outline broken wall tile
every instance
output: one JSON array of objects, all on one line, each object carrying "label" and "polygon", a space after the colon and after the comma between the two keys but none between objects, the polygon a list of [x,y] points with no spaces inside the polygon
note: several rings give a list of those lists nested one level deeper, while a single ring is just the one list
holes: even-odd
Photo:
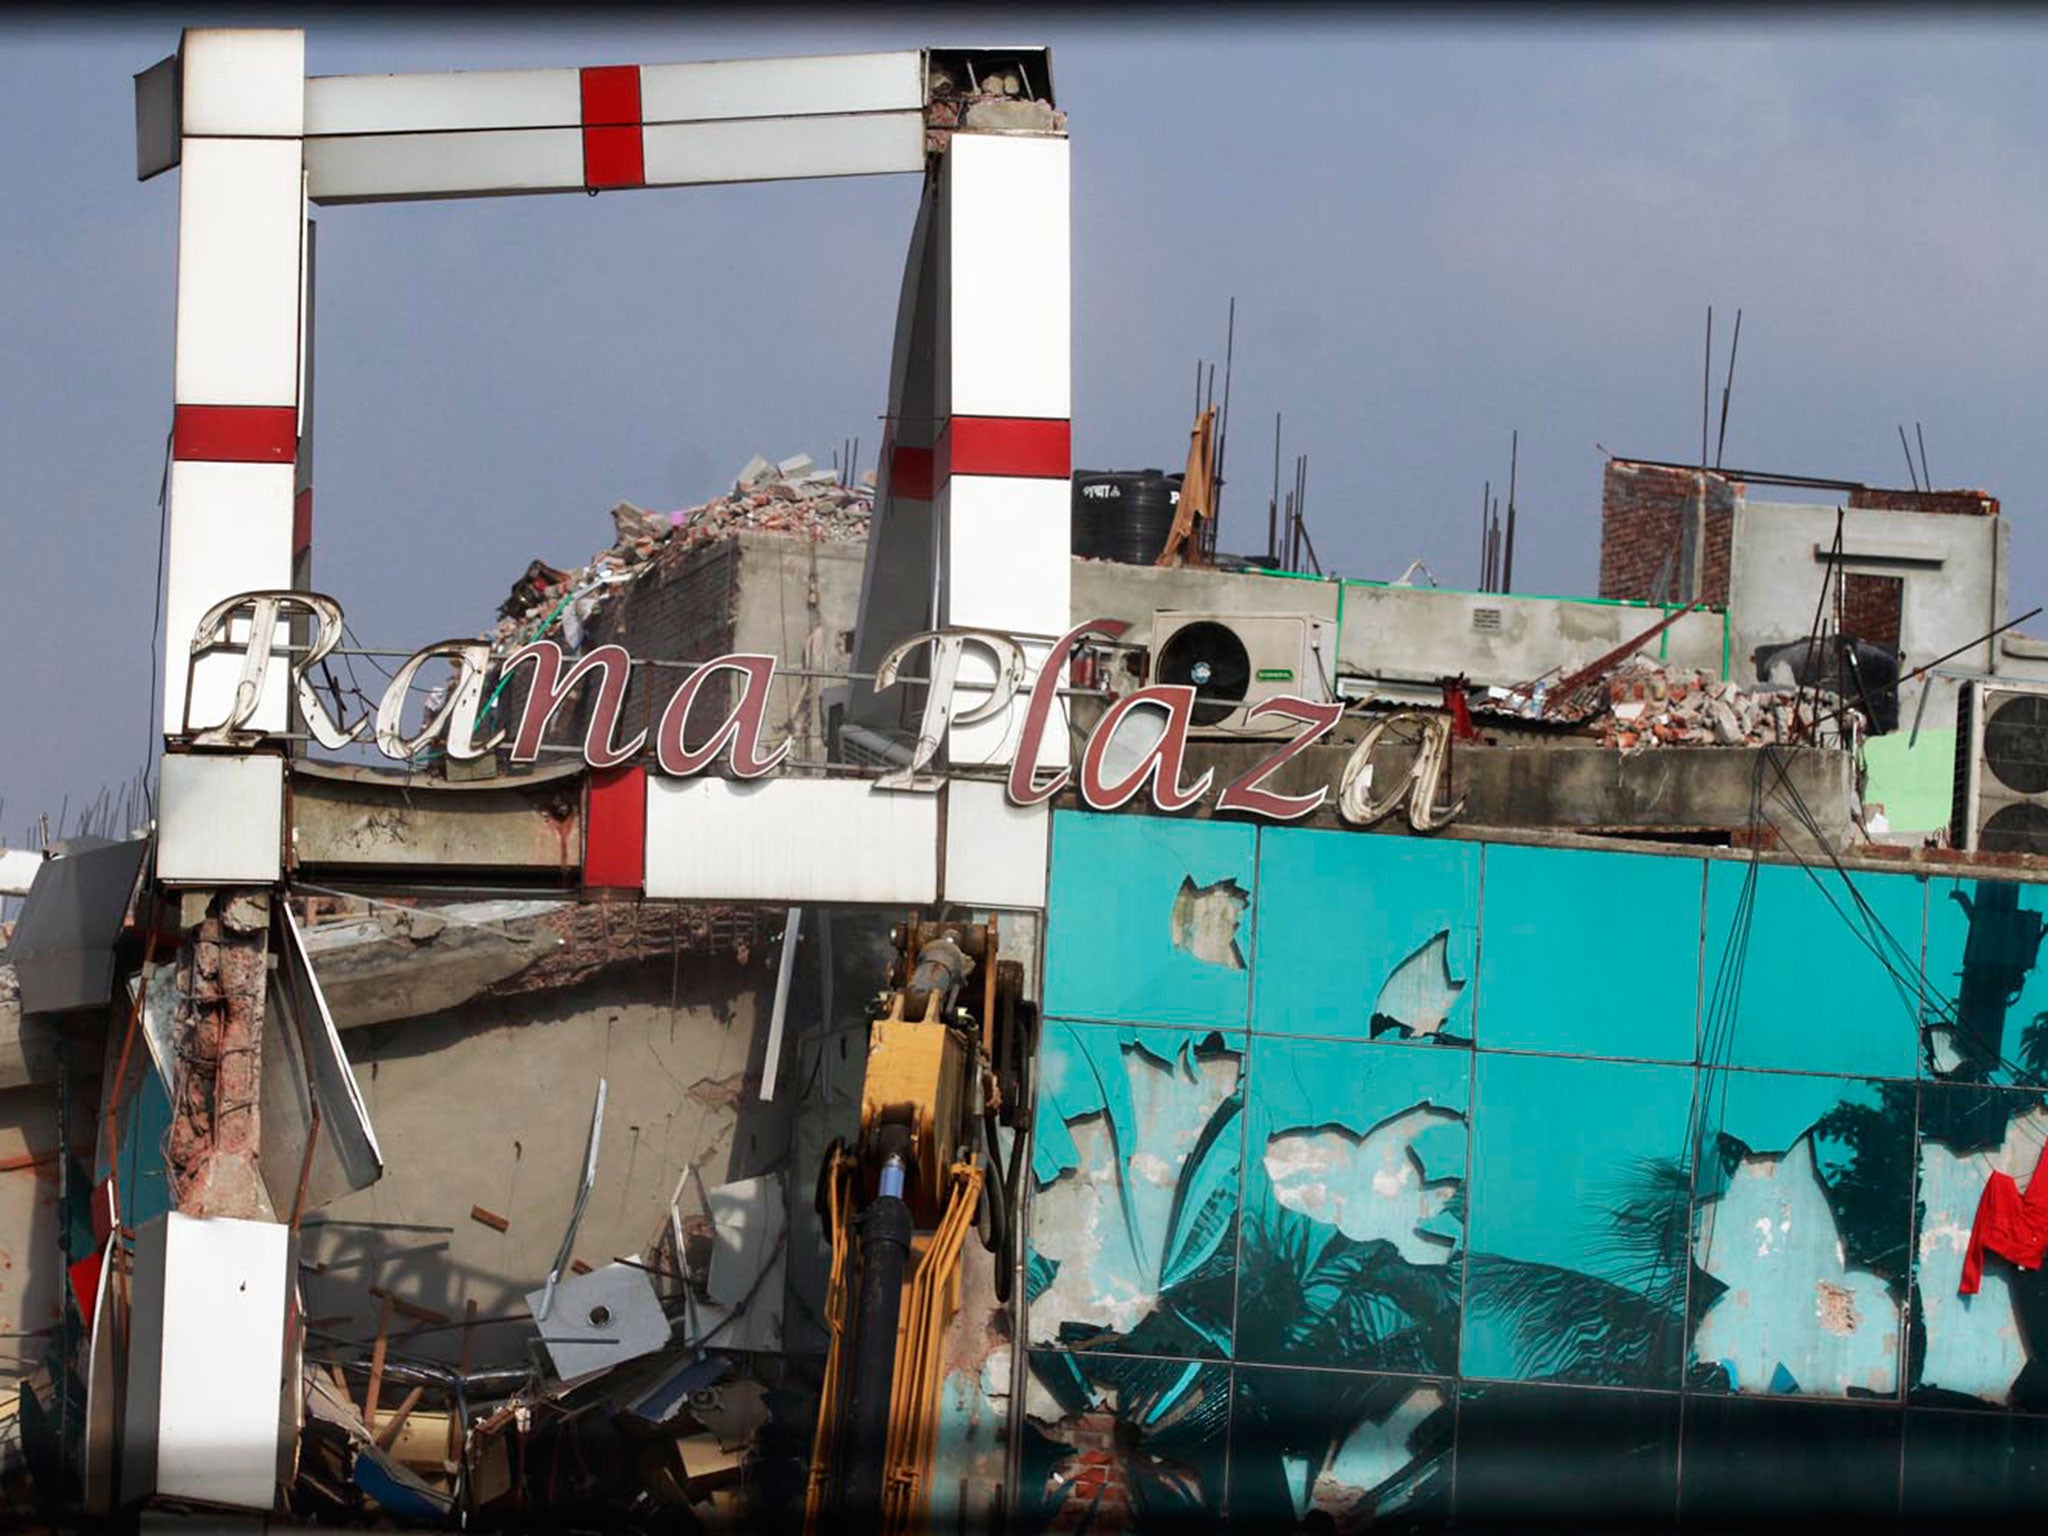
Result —
[{"label": "broken wall tile", "polygon": [[1739,1393],[1832,1397],[1897,1395],[1901,1306],[1883,1279],[1851,1264],[1817,1172],[1813,1138],[1802,1137],[1785,1153],[1746,1156],[1730,1175],[1724,1194],[1700,1206],[1695,1261],[1719,1287],[1694,1326],[1691,1365],[1713,1371],[1710,1383]]},{"label": "broken wall tile", "polygon": [[1022,1524],[1026,1530],[1171,1532],[1214,1527],[1223,1514],[1226,1433],[1230,1421],[1232,1372],[1220,1365],[1034,1350],[1029,1359],[1034,1389],[1024,1428],[1018,1499]]},{"label": "broken wall tile", "polygon": [[1236,1403],[1231,1427],[1229,1512],[1233,1522],[1254,1530],[1298,1529],[1313,1518],[1347,1531],[1411,1522],[1440,1522],[1448,1512],[1455,1410],[1455,1384],[1439,1378],[1342,1372],[1241,1368],[1236,1372]]},{"label": "broken wall tile", "polygon": [[1468,1255],[1461,1359],[1467,1376],[1625,1386],[1676,1387],[1682,1355],[1690,1211],[1689,1127],[1694,1073],[1687,1067],[1481,1052],[1474,1092]]},{"label": "broken wall tile", "polygon": [[1261,832],[1257,918],[1257,974],[1253,1027],[1260,1033],[1470,1043],[1474,1034],[1471,989],[1479,914],[1479,844],[1355,832],[1270,828]]},{"label": "broken wall tile", "polygon": [[1917,1302],[1911,1321],[1909,1392],[1915,1401],[1946,1406],[1994,1406],[2028,1412],[2048,1411],[2048,1279],[1987,1255],[1979,1291],[1970,1297],[1958,1294],[1963,1262],[1978,1205],[1990,1173],[2003,1171],[2025,1187],[2048,1135],[2048,1112],[2039,1093],[1969,1086],[1928,1084],[1922,1087],[1913,1263]]},{"label": "broken wall tile", "polygon": [[[1730,1066],[1878,1077],[1913,1077],[1919,1050],[1910,976],[1902,983],[1876,961],[1862,934],[1829,905],[1830,901],[1855,916],[1848,880],[1903,952],[1909,974],[1916,964],[1926,907],[1926,883],[1918,878],[1883,875],[1847,875],[1801,867],[1714,860],[1708,870],[1704,964],[1711,1007],[1714,981],[1733,940],[1744,956],[1743,984],[1720,1059]],[[1753,907],[1738,934],[1743,888],[1753,871],[1756,881]]]},{"label": "broken wall tile", "polygon": [[1029,1261],[1038,1277],[1030,1308],[1031,1340],[1090,1348],[1190,1356],[1229,1354],[1243,1145],[1243,1035],[1051,1021],[1041,1047]]},{"label": "broken wall tile", "polygon": [[1703,1074],[1694,1235],[1693,1329],[1688,1359],[1695,1387],[1755,1395],[1896,1396],[1907,1280],[1916,1094],[1909,1084],[1795,1074],[1729,1071]]},{"label": "broken wall tile", "polygon": [[1487,1047],[1691,1063],[1696,1054],[1700,971],[1698,946],[1682,940],[1699,930],[1704,861],[1663,855],[1560,850],[1509,845],[1487,845],[1482,866],[1483,931],[1479,948],[1478,1003]]},{"label": "broken wall tile", "polygon": [[1294,1041],[1260,1036],[1252,1038],[1243,1238],[1238,1261],[1237,1355],[1247,1361],[1441,1373],[1457,1368],[1459,1295],[1462,1287],[1470,1053],[1410,1051],[1386,1042]]},{"label": "broken wall tile", "polygon": [[1103,1020],[1240,1029],[1246,1023],[1247,968],[1233,963],[1222,933],[1232,911],[1239,913],[1235,951],[1247,963],[1252,952],[1251,901],[1256,830],[1247,824],[1061,811],[1053,818],[1053,855],[1048,911],[1045,1012],[1052,1015]]},{"label": "broken wall tile", "polygon": [[1251,895],[1232,878],[1198,887],[1192,876],[1185,876],[1174,902],[1169,921],[1171,946],[1207,964],[1240,971],[1248,968],[1241,937]]},{"label": "broken wall tile", "polygon": [[1649,1530],[1668,1525],[1676,1509],[1681,1398],[1676,1393],[1589,1391],[1516,1382],[1464,1387],[1458,1409],[1456,1515],[1460,1528],[1577,1526],[1587,1519],[1589,1488],[1597,1488],[1600,1519],[1622,1529]]},{"label": "broken wall tile", "polygon": [[1730,1070],[1702,1075],[1702,1134],[1696,1186],[1694,1320],[1689,1359],[1693,1385],[1709,1391],[1829,1397],[1896,1396],[1908,1280],[1916,1094],[1908,1083]]},{"label": "broken wall tile", "polygon": [[2048,911],[2048,893],[2042,886],[2001,881],[1936,879],[1928,881],[1923,1046],[1917,1063],[1922,1077],[2002,1084],[2048,1082],[2048,973],[2043,964],[2044,911]]}]

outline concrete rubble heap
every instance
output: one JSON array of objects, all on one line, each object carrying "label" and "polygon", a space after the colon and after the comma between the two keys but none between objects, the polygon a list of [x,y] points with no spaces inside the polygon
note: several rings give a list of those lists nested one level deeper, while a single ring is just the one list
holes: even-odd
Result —
[{"label": "concrete rubble heap", "polygon": [[[1630,753],[1668,746],[1761,746],[1815,740],[1816,728],[1822,743],[1838,741],[1841,733],[1831,720],[1842,707],[1834,693],[1814,690],[1746,688],[1733,681],[1716,680],[1696,669],[1669,669],[1640,653],[1617,664],[1603,679],[1606,707],[1587,724],[1602,745]],[[1853,711],[1842,711],[1843,721],[1861,717]]]},{"label": "concrete rubble heap", "polygon": [[828,543],[861,543],[867,539],[873,501],[872,472],[857,486],[844,485],[836,471],[820,468],[805,454],[772,463],[756,455],[737,475],[728,493],[674,512],[653,512],[622,500],[612,509],[615,541],[580,568],[566,572],[533,560],[500,607],[500,620],[486,636],[500,655],[554,633],[575,650],[590,622],[618,587],[700,546],[752,529]]}]

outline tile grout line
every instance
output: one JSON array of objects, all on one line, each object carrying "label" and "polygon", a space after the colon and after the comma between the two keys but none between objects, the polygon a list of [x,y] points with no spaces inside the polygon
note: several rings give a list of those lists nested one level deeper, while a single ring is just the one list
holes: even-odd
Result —
[{"label": "tile grout line", "polygon": [[1235,1418],[1238,1396],[1238,1359],[1244,1237],[1246,1160],[1249,1154],[1249,1128],[1253,1107],[1252,1079],[1254,1070],[1251,1029],[1256,1010],[1256,985],[1265,925],[1260,920],[1261,869],[1265,829],[1254,827],[1251,842],[1250,894],[1245,909],[1252,929],[1243,1003],[1244,1049],[1240,1078],[1239,1153],[1235,1183],[1235,1211],[1230,1322],[1230,1348],[1227,1355],[1223,1482],[1218,1505],[1219,1518],[1228,1521],[1233,1490],[1235,1459]]},{"label": "tile grout line", "polygon": [[1712,1096],[1704,1062],[1705,969],[1709,919],[1710,870],[1702,860],[1695,959],[1694,1080],[1686,1133],[1693,1144],[1683,1151],[1687,1173],[1687,1223],[1685,1233],[1685,1281],[1682,1313],[1679,1323],[1680,1341],[1671,1517],[1675,1524],[1682,1519],[1687,1407],[1687,1373],[1693,1341],[1691,1311],[1695,1237],[1699,1216],[1699,1142],[1704,1140],[1705,1121],[1702,1095]]},{"label": "tile grout line", "polygon": [[1482,981],[1487,864],[1486,847],[1483,843],[1475,860],[1477,885],[1474,904],[1473,976],[1474,994],[1472,1019],[1473,1055],[1466,1072],[1465,1161],[1463,1184],[1465,1207],[1460,1243],[1457,1336],[1452,1362],[1456,1373],[1451,1389],[1453,1413],[1450,1450],[1449,1517],[1453,1526],[1459,1517],[1459,1449],[1464,1393],[1464,1358],[1472,1246],[1477,1190],[1473,1175],[1476,1162],[1476,1127],[1479,1097],[1479,1065],[1480,1011],[1485,995]]}]

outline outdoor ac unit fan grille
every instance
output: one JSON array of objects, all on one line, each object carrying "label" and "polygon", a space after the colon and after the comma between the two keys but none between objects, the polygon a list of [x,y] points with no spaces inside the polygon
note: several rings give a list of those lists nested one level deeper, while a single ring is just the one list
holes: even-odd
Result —
[{"label": "outdoor ac unit fan grille", "polygon": [[1986,770],[1999,784],[2020,795],[2036,795],[2048,791],[2048,696],[2023,694],[1992,705],[1986,712],[1983,739],[1983,759]]},{"label": "outdoor ac unit fan grille", "polygon": [[1191,730],[1208,738],[1256,739],[1288,736],[1299,729],[1299,722],[1283,717],[1254,718],[1252,712],[1265,700],[1286,694],[1316,700],[1328,697],[1327,673],[1335,637],[1329,620],[1300,613],[1254,614],[1156,611],[1148,665],[1153,683],[1193,686],[1197,696],[1191,712]]},{"label": "outdoor ac unit fan grille", "polygon": [[1159,648],[1156,665],[1156,682],[1194,686],[1199,697],[1192,711],[1193,722],[1199,726],[1215,725],[1229,719],[1245,700],[1252,678],[1251,657],[1240,637],[1221,623],[1204,621],[1181,627]]},{"label": "outdoor ac unit fan grille", "polygon": [[1979,685],[1966,688],[1960,718],[1959,744],[1968,742],[1972,758],[1967,766],[1970,789],[1965,828],[1971,835],[1967,846],[1982,852],[2048,855],[2048,693]]}]

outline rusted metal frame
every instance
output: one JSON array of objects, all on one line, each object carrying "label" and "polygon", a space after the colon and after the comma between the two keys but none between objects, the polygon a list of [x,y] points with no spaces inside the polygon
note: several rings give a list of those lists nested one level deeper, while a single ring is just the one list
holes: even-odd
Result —
[{"label": "rusted metal frame", "polygon": [[376,1434],[378,1403],[384,1372],[388,1340],[388,1328],[392,1307],[391,1298],[387,1295],[380,1303],[376,1335],[374,1341],[362,1415],[366,1428],[374,1438]]},{"label": "rusted metal frame", "polygon": [[[1716,465],[1707,471],[1722,479],[1754,484],[1825,490],[1859,491],[1871,489],[1867,483],[1821,477],[1726,468]],[[1699,463],[1656,460],[1623,455],[1610,455],[1610,462],[1641,467],[1678,470],[1698,474],[1702,467]]]}]

